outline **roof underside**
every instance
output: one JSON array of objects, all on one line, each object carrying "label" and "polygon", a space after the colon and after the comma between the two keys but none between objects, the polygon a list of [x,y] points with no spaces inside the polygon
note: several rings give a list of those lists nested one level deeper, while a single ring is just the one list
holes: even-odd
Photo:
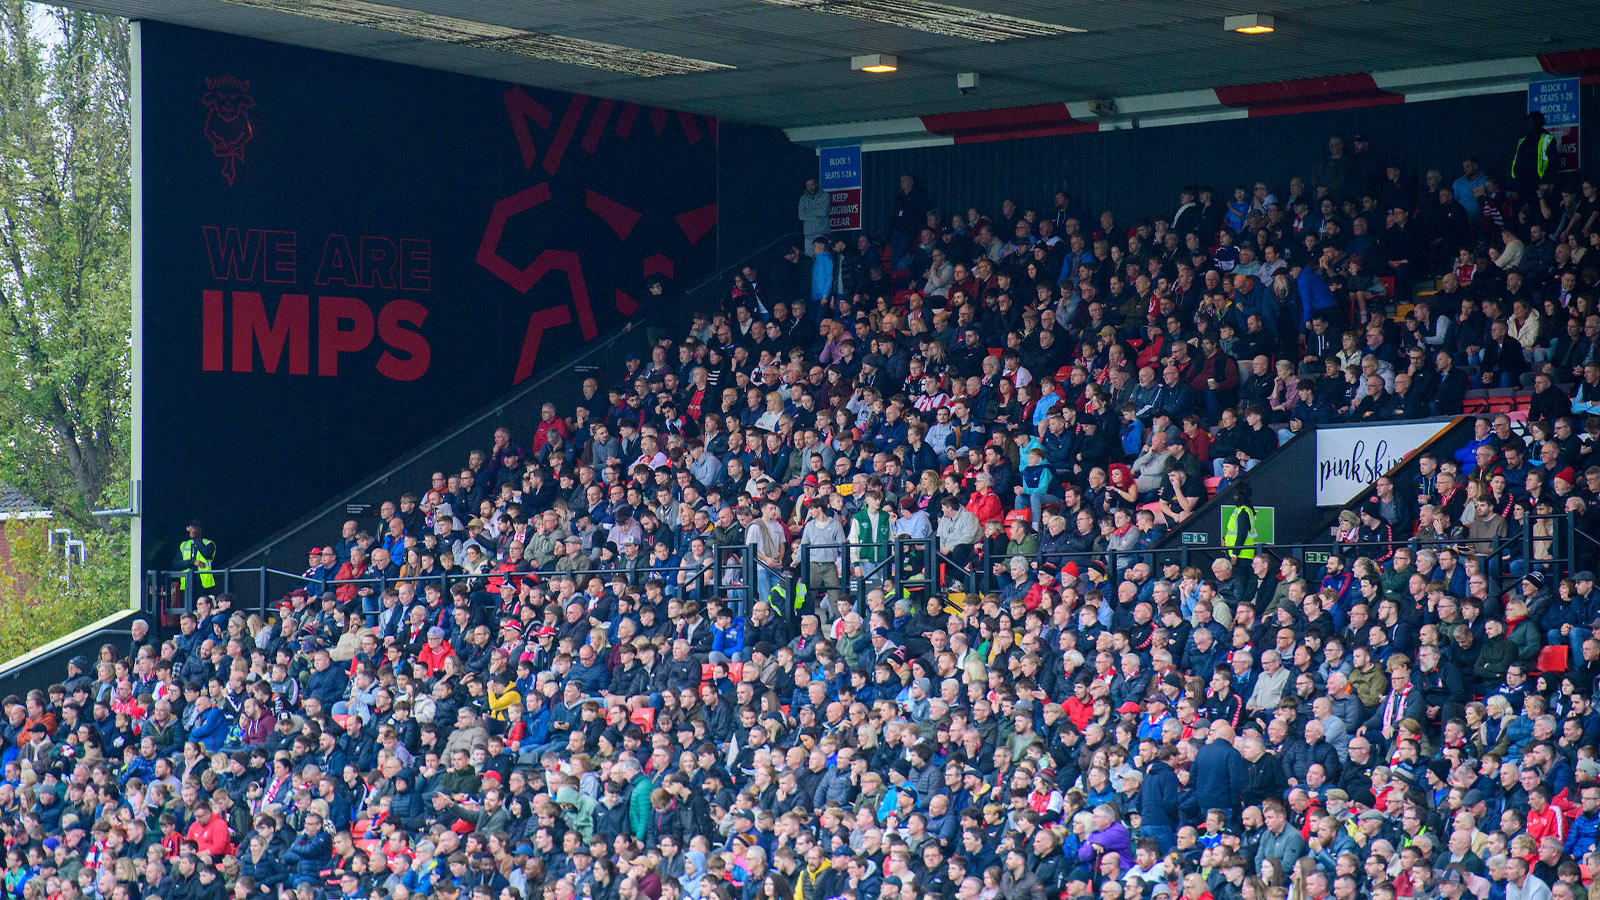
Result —
[{"label": "roof underside", "polygon": [[[1260,5],[1210,0],[945,0],[943,10],[993,13],[1083,31],[989,42],[972,38],[971,27],[920,29],[868,20],[874,15],[893,19],[898,2],[939,9],[921,0],[404,0],[404,6],[337,0],[70,0],[73,6],[455,72],[690,111],[734,121],[789,127],[847,122],[1469,62],[1590,47],[1600,43],[1600,0],[1566,0],[1558,14],[1530,15],[1526,6],[1494,0],[1276,0]],[[1247,37],[1222,30],[1224,15],[1261,12],[1276,17],[1275,34]],[[901,71],[877,76],[850,71],[849,57],[867,53],[896,54]],[[631,50],[653,54],[620,66],[645,71],[708,68],[680,74],[639,75],[615,70]],[[979,72],[982,86],[968,97],[957,93],[954,75]]]}]

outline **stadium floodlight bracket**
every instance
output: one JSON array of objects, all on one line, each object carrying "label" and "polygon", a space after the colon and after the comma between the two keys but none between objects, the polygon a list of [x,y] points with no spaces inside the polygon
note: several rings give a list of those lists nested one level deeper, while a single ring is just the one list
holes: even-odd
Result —
[{"label": "stadium floodlight bracket", "polygon": [[96,510],[91,511],[91,515],[96,517],[111,518],[115,519],[120,518],[132,519],[141,517],[141,509],[142,482],[138,480],[131,480],[129,486],[129,502],[127,507],[114,509]]}]

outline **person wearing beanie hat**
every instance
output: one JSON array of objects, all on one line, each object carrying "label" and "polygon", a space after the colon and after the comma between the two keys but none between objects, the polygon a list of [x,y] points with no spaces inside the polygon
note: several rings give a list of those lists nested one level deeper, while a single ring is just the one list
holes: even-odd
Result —
[{"label": "person wearing beanie hat", "polygon": [[1392,526],[1381,517],[1381,505],[1375,500],[1368,499],[1359,508],[1361,523],[1356,539],[1361,546],[1361,555],[1368,556],[1378,563],[1386,563],[1393,557],[1395,549],[1395,534]]}]

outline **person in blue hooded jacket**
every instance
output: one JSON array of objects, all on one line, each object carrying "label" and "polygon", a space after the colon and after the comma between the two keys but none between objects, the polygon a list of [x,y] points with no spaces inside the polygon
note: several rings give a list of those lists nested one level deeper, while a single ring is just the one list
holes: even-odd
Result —
[{"label": "person in blue hooded jacket", "polygon": [[821,309],[822,301],[834,296],[837,271],[837,261],[833,253],[827,249],[827,242],[825,238],[819,237],[813,241],[813,259],[811,275],[811,298]]},{"label": "person in blue hooded jacket", "polygon": [[739,662],[743,660],[743,654],[745,650],[744,625],[743,619],[734,616],[729,608],[723,607],[718,610],[712,630],[712,642],[710,654],[708,658],[710,662]]},{"label": "person in blue hooded jacket", "polygon": [[1303,267],[1296,281],[1301,303],[1302,333],[1308,333],[1311,328],[1311,320],[1316,313],[1323,312],[1333,321],[1342,321],[1343,316],[1339,314],[1338,305],[1329,286],[1329,278],[1335,271],[1335,265],[1339,252],[1335,246],[1325,245],[1316,264]]},{"label": "person in blue hooded jacket", "polygon": [[1045,504],[1062,502],[1054,492],[1054,477],[1050,468],[1045,463],[1045,449],[1041,446],[1034,446],[1027,451],[1027,463],[1020,472],[1020,484],[1014,487],[1016,494],[1014,506],[1017,510],[1028,509],[1031,516],[1030,520],[1036,527],[1040,522],[1041,509]]}]

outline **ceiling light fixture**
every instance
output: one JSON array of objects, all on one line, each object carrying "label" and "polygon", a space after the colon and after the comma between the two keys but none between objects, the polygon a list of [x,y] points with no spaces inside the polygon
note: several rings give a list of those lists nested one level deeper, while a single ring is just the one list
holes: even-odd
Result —
[{"label": "ceiling light fixture", "polygon": [[1271,33],[1275,31],[1275,24],[1273,16],[1261,14],[1244,14],[1224,17],[1224,30],[1250,35]]},{"label": "ceiling light fixture", "polygon": [[849,17],[884,24],[909,28],[930,33],[985,42],[997,42],[1011,39],[1049,37],[1072,33],[1084,33],[1085,29],[1064,26],[996,13],[983,12],[924,0],[759,0],[767,4]]},{"label": "ceiling light fixture", "polygon": [[652,77],[734,69],[730,65],[493,24],[456,17],[427,13],[360,0],[225,0],[236,5],[282,13],[333,23],[360,26],[435,42],[515,54],[531,58],[607,70],[640,77]]},{"label": "ceiling light fixture", "polygon": [[872,73],[888,73],[898,71],[898,60],[896,56],[888,54],[865,54],[851,57],[851,70]]}]

